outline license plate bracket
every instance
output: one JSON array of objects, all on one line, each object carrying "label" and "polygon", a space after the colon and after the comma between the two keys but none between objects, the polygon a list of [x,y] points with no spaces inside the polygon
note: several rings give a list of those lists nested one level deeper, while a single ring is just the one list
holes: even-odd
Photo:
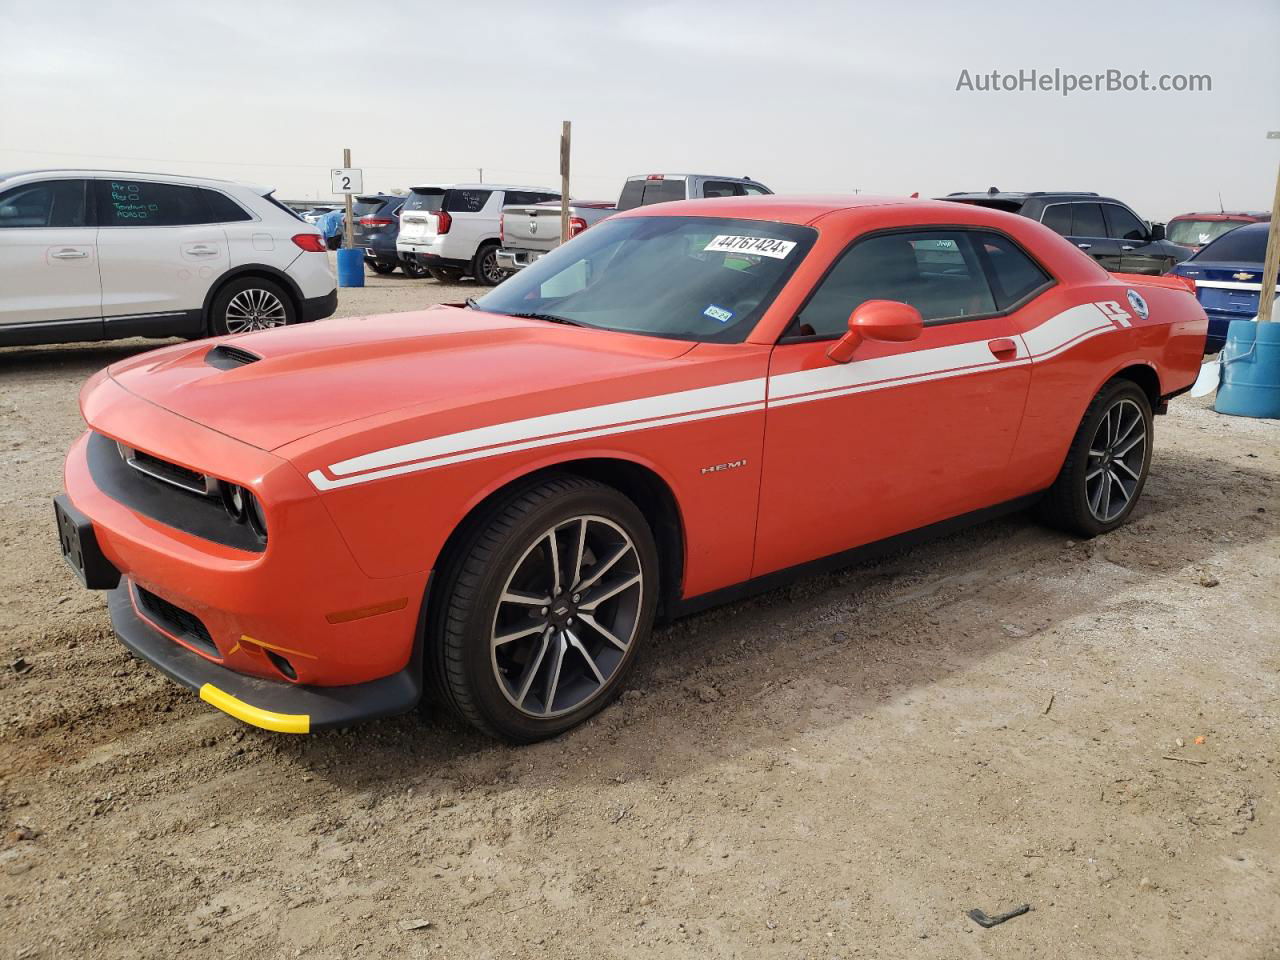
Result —
[{"label": "license plate bracket", "polygon": [[65,493],[54,496],[54,509],[60,548],[64,559],[86,588],[97,590],[111,590],[118,586],[121,575],[119,571],[103,554],[94,531],[92,521],[73,506]]}]

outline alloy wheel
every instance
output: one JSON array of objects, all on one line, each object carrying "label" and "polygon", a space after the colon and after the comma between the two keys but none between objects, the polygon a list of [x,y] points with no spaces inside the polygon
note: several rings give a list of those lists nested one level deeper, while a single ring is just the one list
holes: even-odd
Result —
[{"label": "alloy wheel", "polygon": [[506,271],[501,268],[497,262],[496,247],[486,252],[481,259],[479,267],[483,280],[490,285],[496,285],[506,278]]},{"label": "alloy wheel", "polygon": [[226,329],[229,334],[243,333],[283,326],[287,323],[287,312],[284,304],[276,295],[267,290],[258,288],[249,288],[236,294],[227,305],[225,319]]},{"label": "alloy wheel", "polygon": [[1146,422],[1142,410],[1132,399],[1121,399],[1107,410],[1099,424],[1090,445],[1085,475],[1086,501],[1093,517],[1103,523],[1109,523],[1121,515],[1129,506],[1140,484],[1147,448]]},{"label": "alloy wheel", "polygon": [[580,708],[604,690],[626,660],[639,623],[646,586],[638,550],[623,528],[605,517],[590,515],[563,520],[540,534],[518,560],[505,584],[496,608],[491,633],[491,658],[493,671],[503,695],[521,714],[541,719],[559,716]]}]

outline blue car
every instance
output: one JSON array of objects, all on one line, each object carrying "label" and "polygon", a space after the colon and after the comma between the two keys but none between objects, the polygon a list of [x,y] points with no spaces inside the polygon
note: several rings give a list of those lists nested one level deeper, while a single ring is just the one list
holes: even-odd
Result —
[{"label": "blue car", "polygon": [[1262,274],[1269,227],[1269,223],[1261,222],[1240,227],[1215,239],[1190,258],[1175,266],[1171,272],[1195,280],[1196,294],[1209,319],[1205,353],[1220,351],[1225,343],[1229,323],[1233,320],[1254,320],[1258,313]]}]

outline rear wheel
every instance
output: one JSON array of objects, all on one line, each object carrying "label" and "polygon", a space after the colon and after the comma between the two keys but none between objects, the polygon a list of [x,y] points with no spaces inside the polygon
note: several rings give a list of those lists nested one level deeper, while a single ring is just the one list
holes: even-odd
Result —
[{"label": "rear wheel", "polygon": [[366,263],[373,272],[379,275],[387,275],[393,273],[397,264],[374,260],[366,260]]},{"label": "rear wheel", "polygon": [[1149,471],[1153,422],[1150,404],[1145,392],[1136,384],[1126,379],[1116,379],[1105,385],[1086,410],[1059,475],[1040,505],[1041,516],[1052,525],[1085,537],[1092,537],[1117,528],[1129,517],[1137,503]]},{"label": "rear wheel", "polygon": [[425,268],[432,278],[441,283],[447,283],[452,284],[460,282],[464,274],[463,268],[453,267],[444,267],[430,266]]},{"label": "rear wheel", "polygon": [[220,290],[213,300],[210,311],[210,326],[212,335],[238,334],[279,327],[297,322],[297,313],[293,301],[280,285],[268,279],[256,277],[247,277],[232,281]]},{"label": "rear wheel", "polygon": [[492,286],[502,282],[508,276],[507,271],[500,267],[497,260],[499,246],[493,242],[481,246],[474,258],[471,271],[473,277],[478,283],[488,286]]},{"label": "rear wheel", "polygon": [[615,697],[653,623],[658,583],[657,556],[652,534],[638,507],[618,490],[583,478],[568,476],[540,481],[499,502],[481,519],[443,580],[445,606],[434,631],[433,667],[446,701],[460,716],[486,732],[516,742],[531,742],[560,734],[596,713]]}]

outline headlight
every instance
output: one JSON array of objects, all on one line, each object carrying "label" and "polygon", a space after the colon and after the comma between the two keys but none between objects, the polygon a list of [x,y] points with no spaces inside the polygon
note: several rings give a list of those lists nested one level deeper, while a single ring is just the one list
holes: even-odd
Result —
[{"label": "headlight", "polygon": [[222,501],[227,512],[236,523],[248,523],[255,532],[265,539],[267,534],[265,515],[260,505],[250,490],[238,485],[223,481],[221,485]]}]

